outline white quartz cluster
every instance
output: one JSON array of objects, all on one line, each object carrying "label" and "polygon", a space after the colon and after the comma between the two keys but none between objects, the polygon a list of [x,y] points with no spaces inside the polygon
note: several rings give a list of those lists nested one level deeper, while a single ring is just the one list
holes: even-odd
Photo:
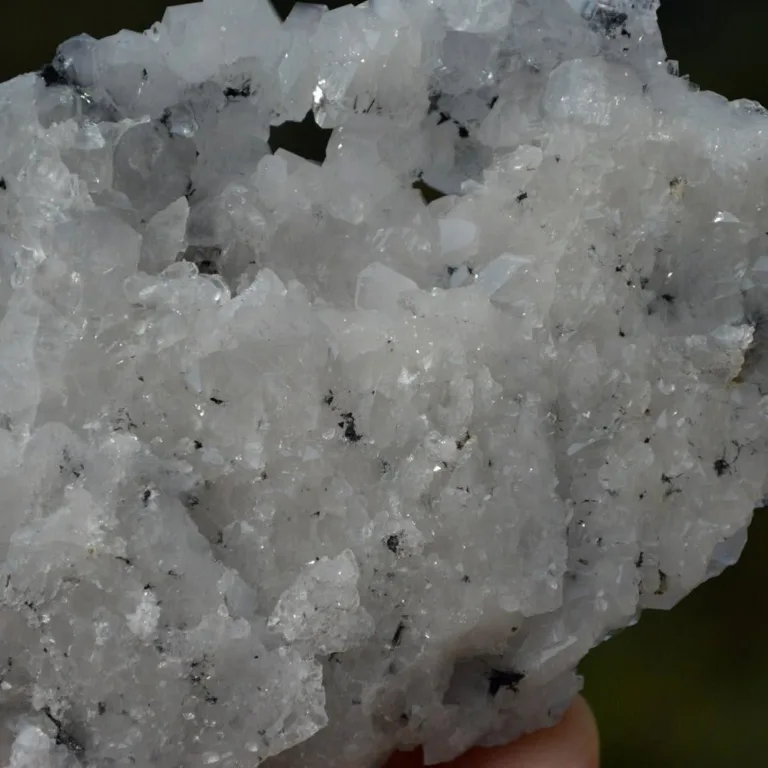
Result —
[{"label": "white quartz cluster", "polygon": [[[377,767],[393,749],[422,745],[428,763],[450,759],[474,744],[496,744],[555,721],[579,687],[576,665],[590,648],[648,608],[666,608],[738,557],[767,472],[768,119],[761,106],[696,91],[665,59],[652,0],[379,0],[330,11],[298,3],[283,24],[264,0],[208,0],[170,9],[148,32],[68,40],[43,70],[0,84],[0,764],[13,768],[252,768],[267,759],[273,768]],[[277,147],[281,129],[304,120],[307,136],[330,138],[322,164]],[[427,205],[424,190],[446,193]]]}]

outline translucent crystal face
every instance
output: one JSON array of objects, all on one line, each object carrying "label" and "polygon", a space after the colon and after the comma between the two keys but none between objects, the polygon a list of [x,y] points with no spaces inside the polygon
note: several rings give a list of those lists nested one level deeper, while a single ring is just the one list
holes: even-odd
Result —
[{"label": "translucent crystal face", "polygon": [[[148,33],[69,40],[45,70],[0,85],[0,619],[0,762],[14,768],[251,766],[377,766],[391,750],[422,744],[429,763],[451,758],[475,743],[495,744],[556,720],[580,685],[575,666],[589,649],[648,607],[665,608],[736,560],[765,481],[765,344],[768,120],[759,106],[696,92],[665,63],[653,2],[383,0],[331,11],[299,4],[282,25],[264,1],[208,0],[171,9]],[[328,142],[322,164],[276,147],[309,112]],[[448,193],[426,205],[419,189]]]}]

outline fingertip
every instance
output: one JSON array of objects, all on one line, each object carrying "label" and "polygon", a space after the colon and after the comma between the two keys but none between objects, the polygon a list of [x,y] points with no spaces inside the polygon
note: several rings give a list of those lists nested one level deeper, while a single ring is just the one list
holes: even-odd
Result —
[{"label": "fingertip", "polygon": [[391,755],[383,767],[384,768],[424,768],[422,748],[418,748],[407,752],[396,752]]},{"label": "fingertip", "polygon": [[[514,743],[502,747],[488,748],[474,748],[445,766],[445,768],[599,768],[599,742],[597,725],[592,711],[582,697],[578,697],[557,725],[525,736]],[[421,749],[406,753],[395,753],[384,768],[423,768]]]},{"label": "fingertip", "polygon": [[507,746],[489,749],[474,748],[451,764],[451,768],[599,768],[599,743],[597,725],[590,708],[583,698],[579,697],[557,725],[528,735]]}]

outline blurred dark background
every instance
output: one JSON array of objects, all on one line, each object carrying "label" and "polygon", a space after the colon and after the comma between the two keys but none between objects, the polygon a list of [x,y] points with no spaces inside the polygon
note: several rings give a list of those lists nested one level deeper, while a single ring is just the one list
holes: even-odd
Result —
[{"label": "blurred dark background", "polygon": [[[605,768],[768,768],[768,596],[768,511],[757,511],[746,550],[740,563],[690,596],[671,613],[646,613],[638,625],[596,649],[583,664],[587,695],[601,723]],[[768,106],[768,0],[663,0],[660,18],[669,57],[679,61],[681,71],[706,90],[714,90],[730,98],[751,98]],[[124,27],[142,30],[160,17],[166,4],[161,0],[134,0],[113,4],[100,0],[0,0],[0,81],[50,62],[58,42],[83,31],[100,38]],[[293,5],[292,0],[275,0],[283,14]]]}]

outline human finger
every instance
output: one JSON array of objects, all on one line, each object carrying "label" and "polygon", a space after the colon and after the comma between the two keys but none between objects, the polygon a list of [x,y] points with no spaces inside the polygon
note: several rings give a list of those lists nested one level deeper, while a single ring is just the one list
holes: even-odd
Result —
[{"label": "human finger", "polygon": [[[501,747],[487,748],[474,748],[450,763],[444,764],[445,768],[599,768],[599,745],[597,728],[590,707],[579,697],[557,725],[525,736],[517,741]],[[387,763],[386,768],[422,768],[421,751],[394,754]]]}]

